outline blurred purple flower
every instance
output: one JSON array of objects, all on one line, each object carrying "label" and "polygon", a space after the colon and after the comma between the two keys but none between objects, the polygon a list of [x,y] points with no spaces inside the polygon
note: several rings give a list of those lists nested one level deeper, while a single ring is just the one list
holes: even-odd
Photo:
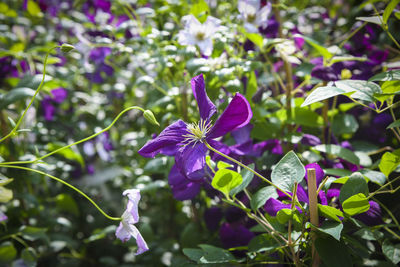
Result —
[{"label": "blurred purple flower", "polygon": [[242,225],[237,225],[228,223],[224,223],[221,227],[219,232],[221,241],[223,245],[224,248],[230,248],[234,247],[247,246],[250,241],[255,235],[255,234]]},{"label": "blurred purple flower", "polygon": [[208,16],[206,21],[203,24],[198,21],[197,18],[192,15],[187,15],[182,18],[184,25],[184,29],[178,33],[178,42],[182,45],[197,45],[202,53],[206,56],[210,56],[214,47],[212,42],[213,36],[219,29],[220,24],[220,20],[211,16]]},{"label": "blurred purple flower", "polygon": [[62,88],[52,89],[51,94],[53,96],[45,96],[42,101],[41,104],[43,109],[45,120],[50,121],[54,120],[54,116],[56,109],[54,105],[55,104],[60,104],[67,98],[68,92],[66,89]]},{"label": "blurred purple flower", "polygon": [[250,33],[258,33],[258,29],[259,27],[263,29],[267,28],[268,22],[268,18],[271,12],[271,4],[267,3],[265,6],[261,8],[260,0],[239,0],[238,5],[238,9],[240,13],[240,18],[245,22],[244,26],[246,30]]},{"label": "blurred purple flower", "polygon": [[0,222],[2,222],[8,219],[8,218],[5,214],[5,212],[4,214],[1,210],[0,213]]},{"label": "blurred purple flower", "polygon": [[119,225],[116,231],[116,237],[120,239],[123,243],[124,242],[128,241],[131,237],[135,238],[138,248],[136,255],[143,253],[149,249],[145,241],[140,233],[134,224],[135,224],[139,221],[138,206],[141,197],[140,195],[140,191],[136,189],[131,189],[123,191],[123,195],[128,197],[128,202],[127,207],[122,216],[122,220]]},{"label": "blurred purple flower", "polygon": [[112,53],[112,49],[108,47],[100,47],[93,49],[90,51],[89,58],[90,62],[92,62],[95,66],[95,70],[91,73],[86,73],[86,77],[91,81],[95,83],[103,83],[104,81],[104,77],[112,76],[114,72],[113,68],[107,64],[105,62],[106,57],[110,55]]},{"label": "blurred purple flower", "polygon": [[144,157],[153,157],[162,152],[167,150],[170,156],[174,151],[176,165],[183,175],[193,180],[198,180],[204,178],[205,157],[207,149],[203,141],[207,141],[211,146],[217,143],[214,139],[223,136],[228,133],[249,123],[252,116],[252,112],[249,104],[245,97],[237,92],[223,113],[218,117],[213,126],[211,123],[211,118],[216,112],[216,107],[208,97],[206,93],[203,75],[200,75],[193,78],[191,82],[193,93],[198,105],[200,115],[200,119],[199,123],[187,124],[181,120],[176,121],[163,130],[156,138],[149,141],[137,152]]}]

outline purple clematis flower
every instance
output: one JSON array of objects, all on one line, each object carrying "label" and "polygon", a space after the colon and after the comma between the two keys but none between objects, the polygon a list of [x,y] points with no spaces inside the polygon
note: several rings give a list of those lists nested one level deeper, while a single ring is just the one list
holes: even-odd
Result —
[{"label": "purple clematis flower", "polygon": [[218,142],[214,140],[236,129],[247,125],[252,117],[252,112],[249,104],[245,97],[237,92],[225,110],[212,126],[211,118],[216,112],[216,108],[206,94],[204,79],[202,74],[193,78],[191,82],[193,93],[198,105],[200,116],[200,120],[198,123],[188,124],[180,120],[175,122],[163,130],[156,138],[149,141],[137,152],[144,157],[153,157],[160,153],[171,155],[175,155],[176,166],[181,172],[185,176],[193,180],[198,180],[204,177],[205,157],[207,151],[206,142],[215,147]]},{"label": "purple clematis flower", "polygon": [[136,255],[143,253],[149,249],[147,244],[138,230],[134,225],[139,221],[138,206],[139,201],[141,196],[140,195],[140,190],[136,189],[132,189],[126,190],[122,194],[128,196],[129,200],[125,211],[122,216],[122,220],[116,231],[116,237],[120,239],[123,243],[124,242],[128,241],[131,237],[135,237],[138,248]]},{"label": "purple clematis flower", "polygon": [[50,121],[54,120],[54,115],[56,111],[56,106],[55,108],[54,104],[61,104],[67,97],[68,93],[66,89],[62,88],[58,88],[51,91],[52,97],[48,96],[45,96],[41,103],[43,109],[45,120]]}]

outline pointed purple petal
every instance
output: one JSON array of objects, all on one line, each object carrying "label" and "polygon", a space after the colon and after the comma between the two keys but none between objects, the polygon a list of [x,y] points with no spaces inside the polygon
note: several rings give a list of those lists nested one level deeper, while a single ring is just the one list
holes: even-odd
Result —
[{"label": "pointed purple petal", "polygon": [[242,144],[247,142],[252,139],[250,139],[250,134],[253,127],[253,125],[251,124],[247,124],[246,126],[239,128],[233,131],[232,130],[231,136],[236,140],[234,141],[238,144]]},{"label": "pointed purple petal", "polygon": [[140,200],[141,196],[140,195],[140,190],[136,189],[128,189],[130,190],[125,190],[123,193],[123,195],[128,197],[129,199],[126,210],[132,215],[133,219],[133,223],[137,223],[139,220],[138,208],[138,204]]},{"label": "pointed purple petal", "polygon": [[234,129],[240,128],[248,124],[252,117],[252,113],[249,102],[246,99],[246,98],[239,93],[236,94],[225,110],[222,114],[217,120],[211,130],[207,138],[213,139],[224,135],[231,131],[236,130]]},{"label": "pointed purple petal", "polygon": [[144,157],[153,157],[162,151],[163,148],[169,148],[174,145],[179,147],[179,143],[183,141],[184,139],[183,135],[187,134],[186,127],[186,123],[181,120],[178,120],[163,130],[156,138],[149,141],[137,152]]},{"label": "pointed purple petal", "polygon": [[303,202],[308,203],[309,201],[308,195],[304,189],[301,185],[298,185],[297,190],[297,196],[298,200]]},{"label": "pointed purple petal", "polygon": [[201,119],[206,120],[210,118],[216,111],[216,107],[215,106],[208,97],[205,88],[205,86],[203,74],[201,74],[197,76],[193,78],[192,77],[191,83],[193,94],[196,100],[197,101]]},{"label": "pointed purple petal", "polygon": [[116,237],[122,241],[123,242],[127,242],[131,237],[130,233],[129,233],[125,227],[124,227],[122,222],[121,221],[117,229],[116,230]]},{"label": "pointed purple petal", "polygon": [[278,211],[285,208],[289,209],[291,208],[291,204],[285,204],[280,201],[273,198],[269,198],[264,206],[264,210],[271,216],[276,216]]},{"label": "pointed purple petal", "polygon": [[198,143],[194,146],[190,144],[186,146],[181,148],[177,153],[175,158],[177,167],[181,170],[182,174],[193,180],[198,180],[204,177],[205,158],[207,150],[208,150],[206,146],[202,143]]},{"label": "pointed purple petal", "polygon": [[171,169],[170,173],[169,174],[168,181],[172,191],[174,198],[181,201],[186,200],[192,199],[199,193],[201,185],[200,183],[194,182],[183,176],[175,164]]}]

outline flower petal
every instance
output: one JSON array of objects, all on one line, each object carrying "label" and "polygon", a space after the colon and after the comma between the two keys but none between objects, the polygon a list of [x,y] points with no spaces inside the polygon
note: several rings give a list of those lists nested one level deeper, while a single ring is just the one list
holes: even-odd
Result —
[{"label": "flower petal", "polygon": [[138,230],[133,224],[122,221],[121,221],[116,231],[116,237],[120,239],[122,242],[126,242],[132,237],[136,239],[137,247],[138,245],[138,250],[135,255],[137,255],[141,254],[148,250],[149,250],[147,244]]},{"label": "flower petal", "polygon": [[316,176],[316,180],[317,186],[317,188],[322,181],[325,175],[324,172],[320,166],[316,163],[310,163],[305,166],[306,172],[306,173],[305,177],[308,182],[307,170],[312,168],[315,169]]},{"label": "flower petal", "polygon": [[190,180],[181,173],[176,165],[174,165],[171,169],[171,170],[169,174],[168,181],[172,191],[174,198],[181,201],[186,200],[192,199],[198,194],[200,190],[201,184]]},{"label": "flower petal", "polygon": [[197,76],[193,78],[192,77],[191,83],[193,94],[198,104],[199,111],[201,119],[206,120],[208,119],[216,112],[216,108],[207,95],[205,88],[205,86],[203,74],[201,74]]},{"label": "flower petal", "polygon": [[123,192],[123,195],[128,197],[129,199],[126,211],[130,213],[131,214],[133,219],[132,223],[137,223],[139,220],[138,208],[138,204],[140,200],[141,196],[140,194],[140,190],[136,189],[128,189]]},{"label": "flower petal", "polygon": [[177,153],[175,157],[177,167],[179,168],[183,175],[184,175],[191,179],[196,180],[202,179],[204,176],[205,159],[207,148],[203,143],[198,143],[194,146],[190,144],[186,146],[181,148]]},{"label": "flower petal", "polygon": [[159,153],[160,153],[162,149],[174,145],[178,146],[179,143],[184,140],[183,135],[187,134],[186,127],[186,123],[181,120],[178,120],[163,130],[156,138],[149,141],[137,152],[144,157],[153,157]]},{"label": "flower petal", "polygon": [[225,110],[222,114],[217,120],[211,130],[207,138],[213,139],[224,135],[231,131],[235,130],[235,129],[243,127],[249,123],[253,115],[249,103],[244,96],[237,92],[236,94]]}]

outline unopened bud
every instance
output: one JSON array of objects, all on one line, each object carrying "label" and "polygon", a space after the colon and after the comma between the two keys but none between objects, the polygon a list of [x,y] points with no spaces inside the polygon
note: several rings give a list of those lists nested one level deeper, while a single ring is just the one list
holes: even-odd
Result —
[{"label": "unopened bud", "polygon": [[145,110],[143,114],[143,115],[146,119],[146,120],[155,125],[160,126],[151,110]]},{"label": "unopened bud", "polygon": [[64,44],[61,45],[61,50],[63,53],[67,53],[74,49],[75,49],[75,47],[69,44],[64,43]]}]

